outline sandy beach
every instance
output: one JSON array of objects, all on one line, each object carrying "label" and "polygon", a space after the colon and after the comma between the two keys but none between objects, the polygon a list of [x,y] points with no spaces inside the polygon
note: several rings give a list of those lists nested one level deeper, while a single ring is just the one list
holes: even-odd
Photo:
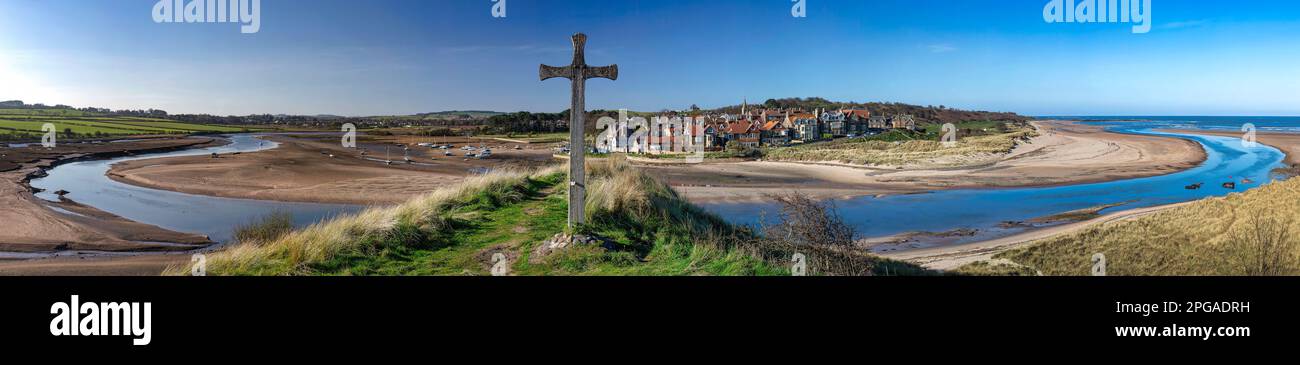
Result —
[{"label": "sandy beach", "polygon": [[[1260,132],[1256,132],[1256,141],[1262,144],[1277,148],[1286,154],[1285,163],[1294,166],[1300,165],[1300,134],[1292,133]],[[1240,138],[1244,135],[1240,132],[1220,131],[1188,130],[1183,130],[1162,130],[1166,132],[1173,132],[1193,134]]]},{"label": "sandy beach", "polygon": [[1193,167],[1204,161],[1205,153],[1198,143],[1177,138],[1129,135],[1107,132],[1098,127],[1063,121],[1041,121],[1033,123],[1040,135],[1017,146],[1011,153],[983,162],[955,168],[909,169],[894,167],[776,162],[707,163],[697,165],[647,166],[694,202],[763,200],[768,193],[797,191],[824,198],[908,193],[959,188],[987,188],[1065,185],[1108,181],[1162,175]]}]

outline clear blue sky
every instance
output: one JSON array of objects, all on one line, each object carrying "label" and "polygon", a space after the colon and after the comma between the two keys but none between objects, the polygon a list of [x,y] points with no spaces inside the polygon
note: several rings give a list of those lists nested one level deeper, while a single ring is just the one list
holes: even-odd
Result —
[{"label": "clear blue sky", "polygon": [[258,113],[366,115],[401,114],[455,109],[557,111],[567,108],[569,88],[563,80],[537,81],[537,64],[564,65],[570,58],[568,35],[580,31],[589,34],[589,64],[620,64],[620,81],[593,80],[588,85],[588,108],[649,110],[717,106],[789,96],[823,96],[833,100],[890,101],[1046,115],[1300,115],[1300,3],[1293,1],[1153,0],[1153,28],[1148,34],[1132,34],[1129,24],[1049,24],[1043,21],[1044,0],[807,0],[807,18],[793,18],[788,0],[613,0],[605,1],[507,0],[507,18],[491,18],[491,0],[346,1],[342,0],[263,0],[260,33],[242,35],[237,24],[156,24],[150,14],[156,0],[0,0],[0,99],[118,108],[160,108],[175,113],[251,114]]}]

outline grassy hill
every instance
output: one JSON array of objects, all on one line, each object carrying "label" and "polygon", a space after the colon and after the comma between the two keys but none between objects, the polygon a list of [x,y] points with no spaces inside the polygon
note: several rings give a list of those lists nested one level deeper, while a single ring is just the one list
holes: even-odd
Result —
[{"label": "grassy hill", "polygon": [[[288,233],[256,223],[240,230],[241,241],[227,249],[207,255],[206,266],[208,275],[489,275],[495,266],[511,275],[788,275],[790,262],[795,251],[806,255],[810,274],[884,275],[929,273],[915,266],[864,254],[814,247],[771,247],[760,244],[748,230],[737,228],[681,199],[672,189],[622,161],[613,159],[607,164],[589,164],[588,224],[566,233],[566,175],[559,166],[535,171],[499,172],[473,177],[458,185],[442,188],[398,206],[371,209]],[[588,236],[595,242],[558,247],[545,243],[560,233]],[[171,274],[189,273],[189,268],[172,268]]]},{"label": "grassy hill", "polygon": [[959,268],[959,272],[974,274],[1090,275],[1093,254],[1105,254],[1107,275],[1176,276],[1197,275],[1300,275],[1300,210],[1300,179],[1291,179],[1223,197],[1210,198],[1135,219],[1110,223],[1039,241],[1023,248],[1009,251],[995,256],[996,264],[981,263]]}]

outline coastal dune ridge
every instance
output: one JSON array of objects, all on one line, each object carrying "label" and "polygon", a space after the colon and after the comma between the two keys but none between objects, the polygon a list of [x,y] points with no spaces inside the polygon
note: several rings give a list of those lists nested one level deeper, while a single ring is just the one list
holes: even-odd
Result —
[{"label": "coastal dune ridge", "polygon": [[862,196],[918,193],[935,190],[1056,186],[1104,182],[1169,174],[1197,166],[1206,160],[1206,153],[1198,143],[1183,138],[1124,134],[1106,131],[1102,127],[1061,120],[1031,121],[1038,135],[1019,143],[1009,153],[979,156],[957,166],[943,165],[888,166],[852,165],[834,161],[816,162],[794,162],[760,161],[732,163],[711,163],[670,167],[648,166],[694,202],[750,202],[764,200],[765,194],[793,190],[824,198],[848,198]]}]

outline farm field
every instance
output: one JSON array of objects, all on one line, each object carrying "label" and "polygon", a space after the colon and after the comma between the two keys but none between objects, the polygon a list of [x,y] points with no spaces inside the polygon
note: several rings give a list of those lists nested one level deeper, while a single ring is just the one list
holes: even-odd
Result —
[{"label": "farm field", "polygon": [[21,140],[38,138],[43,132],[42,127],[47,123],[52,123],[62,138],[90,138],[138,135],[209,133],[234,133],[260,129],[238,126],[210,125],[187,123],[158,118],[105,116],[75,110],[57,109],[0,109],[0,140]]}]

